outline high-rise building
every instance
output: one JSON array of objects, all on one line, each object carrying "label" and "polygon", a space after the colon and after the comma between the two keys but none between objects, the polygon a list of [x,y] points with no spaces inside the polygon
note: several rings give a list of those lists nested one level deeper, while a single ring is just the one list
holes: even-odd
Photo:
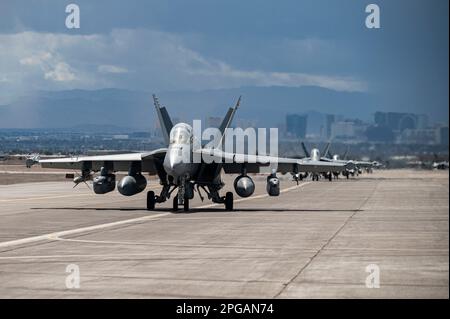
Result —
[{"label": "high-rise building", "polygon": [[425,129],[428,125],[428,117],[425,115],[421,115],[409,113],[389,112],[376,112],[374,116],[375,123],[379,126],[383,127],[387,127],[394,131],[399,131],[401,132],[407,129]]},{"label": "high-rise building", "polygon": [[335,123],[336,117],[334,114],[326,114],[326,122],[325,131],[326,137],[327,139],[331,138],[332,134],[332,124]]},{"label": "high-rise building", "polygon": [[307,115],[292,114],[288,114],[286,117],[286,129],[287,135],[291,136],[292,137],[305,138],[306,134],[307,124]]}]

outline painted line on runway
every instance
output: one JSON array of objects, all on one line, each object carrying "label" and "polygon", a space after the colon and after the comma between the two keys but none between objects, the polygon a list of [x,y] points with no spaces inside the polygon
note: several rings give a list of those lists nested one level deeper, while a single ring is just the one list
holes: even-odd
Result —
[{"label": "painted line on runway", "polygon": [[[90,193],[82,194],[61,195],[48,196],[32,197],[25,198],[7,199],[0,199],[0,203],[7,202],[25,201],[32,200],[52,199],[63,198],[71,197],[90,196],[95,195],[95,193],[91,192]],[[147,186],[148,187],[152,187],[161,186],[158,184],[152,184]]]},{"label": "painted line on runway", "polygon": [[[61,237],[83,233],[98,230],[100,230],[112,227],[141,222],[164,216],[170,215],[173,213],[164,213],[155,215],[146,216],[130,219],[114,222],[79,228],[63,231],[56,232],[10,241],[0,243],[0,248],[2,248],[20,245],[32,243],[47,240],[61,240],[60,236]],[[239,202],[263,198],[269,196],[268,194],[263,194],[252,197],[250,197],[237,200],[234,202]],[[282,193],[302,187],[312,182],[307,182],[302,184],[293,186],[279,191]],[[209,204],[196,207],[194,208],[207,208],[215,206],[220,204]]]},{"label": "painted line on runway", "polygon": [[[263,198],[270,196],[271,195],[265,194],[259,194],[261,195],[252,196],[245,198],[234,200],[235,203],[242,202],[250,200],[258,199]],[[284,193],[292,190],[300,188],[313,182],[306,182],[299,185],[297,185],[280,190],[280,193]],[[213,207],[219,205],[223,205],[218,203],[212,203],[214,204],[210,204],[198,207],[193,207],[197,209],[202,208],[208,208]]]},{"label": "painted line on runway", "polygon": [[56,238],[60,237],[78,234],[113,227],[136,223],[143,222],[160,217],[165,216],[171,213],[163,213],[155,215],[146,216],[130,219],[98,225],[90,226],[63,231],[55,232],[47,234],[30,237],[11,241],[3,242],[0,243],[0,248],[2,248],[32,243],[40,241],[58,239]]}]

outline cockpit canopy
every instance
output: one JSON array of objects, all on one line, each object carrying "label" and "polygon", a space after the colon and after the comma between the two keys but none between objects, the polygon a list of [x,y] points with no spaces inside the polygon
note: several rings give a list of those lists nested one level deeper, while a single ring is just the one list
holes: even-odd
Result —
[{"label": "cockpit canopy", "polygon": [[180,123],[175,125],[172,129],[170,133],[170,144],[189,144],[192,134],[192,127],[185,123]]},{"label": "cockpit canopy", "polygon": [[315,148],[311,150],[311,158],[317,160],[321,159],[320,158],[320,153],[318,149]]}]

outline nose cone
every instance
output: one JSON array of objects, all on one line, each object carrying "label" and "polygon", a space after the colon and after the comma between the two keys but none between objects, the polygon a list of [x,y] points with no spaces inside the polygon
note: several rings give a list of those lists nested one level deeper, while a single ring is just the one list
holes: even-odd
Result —
[{"label": "nose cone", "polygon": [[189,165],[184,161],[183,160],[183,149],[179,147],[175,147],[177,148],[170,148],[166,154],[166,156],[164,160],[164,167],[167,173],[172,176],[180,176],[184,174],[186,169],[186,165]]}]

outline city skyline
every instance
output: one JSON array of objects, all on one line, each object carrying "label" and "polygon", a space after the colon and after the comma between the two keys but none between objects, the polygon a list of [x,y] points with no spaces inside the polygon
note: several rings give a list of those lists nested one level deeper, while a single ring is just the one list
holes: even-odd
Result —
[{"label": "city skyline", "polygon": [[[36,91],[63,91],[77,89],[97,90],[111,88],[157,93],[239,89],[248,87],[293,89],[309,87],[328,90],[334,93],[360,96],[359,108],[373,108],[377,110],[420,113],[426,111],[432,119],[448,118],[448,2],[440,1],[430,6],[424,1],[376,1],[381,11],[381,28],[369,29],[365,26],[366,4],[358,1],[325,2],[321,1],[285,1],[276,4],[269,2],[263,4],[253,1],[218,1],[213,4],[203,0],[158,2],[154,1],[129,1],[125,4],[118,1],[75,1],[80,8],[81,24],[79,29],[68,29],[64,23],[66,19],[65,2],[47,0],[43,6],[39,2],[19,1],[1,1],[0,8],[2,15],[0,22],[0,108],[13,104]],[[297,102],[294,96],[288,96],[283,103],[294,113],[299,102],[314,110],[317,103],[315,96]],[[173,107],[182,109],[182,105],[174,103]]]}]

